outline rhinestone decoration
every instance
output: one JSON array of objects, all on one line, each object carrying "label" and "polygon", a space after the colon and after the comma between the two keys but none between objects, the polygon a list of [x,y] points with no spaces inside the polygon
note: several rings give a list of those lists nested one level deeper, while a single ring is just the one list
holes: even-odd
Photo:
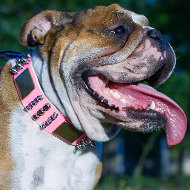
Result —
[{"label": "rhinestone decoration", "polygon": [[[45,128],[53,122],[51,121],[53,121],[57,118],[58,114],[59,113],[54,112],[47,120],[48,121],[43,122],[41,125],[41,129],[44,129]],[[51,118],[53,118],[54,116],[54,119]],[[55,117],[55,116],[56,116],[57,117]]]},{"label": "rhinestone decoration", "polygon": [[52,120],[50,116],[46,122],[48,126],[50,124],[52,123]]},{"label": "rhinestone decoration", "polygon": [[37,105],[38,102],[42,100],[43,100],[43,99],[42,95],[37,96],[33,101],[31,101],[24,109],[25,111],[29,111],[31,109],[36,105]]},{"label": "rhinestone decoration", "polygon": [[40,129],[45,129],[46,128],[46,124],[47,123],[43,122],[40,127],[42,128]]},{"label": "rhinestone decoration", "polygon": [[57,118],[58,114],[59,113],[54,112],[52,116],[52,120],[55,120]]}]

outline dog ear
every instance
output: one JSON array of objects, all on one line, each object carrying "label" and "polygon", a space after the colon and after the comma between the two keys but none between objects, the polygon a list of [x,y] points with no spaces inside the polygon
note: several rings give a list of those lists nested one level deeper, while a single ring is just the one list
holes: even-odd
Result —
[{"label": "dog ear", "polygon": [[47,11],[43,11],[34,16],[26,22],[24,23],[20,36],[19,40],[22,45],[31,46],[33,47],[38,45],[39,44],[43,44],[44,42],[45,36],[52,27],[59,26],[63,25],[72,21],[75,15],[79,13],[77,12],[68,12],[52,10],[45,10]]}]

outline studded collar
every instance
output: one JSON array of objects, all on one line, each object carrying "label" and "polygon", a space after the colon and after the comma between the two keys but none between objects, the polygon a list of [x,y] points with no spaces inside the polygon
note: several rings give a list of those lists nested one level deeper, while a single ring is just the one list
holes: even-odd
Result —
[{"label": "studded collar", "polygon": [[32,119],[40,126],[41,130],[44,130],[65,142],[76,147],[76,148],[80,150],[89,144],[95,146],[94,142],[88,137],[85,133],[78,130],[74,127],[69,119],[62,115],[58,109],[49,101],[43,92],[41,88],[36,75],[33,68],[31,61],[32,50],[30,48],[28,54],[11,50],[0,51],[0,54],[4,54],[4,59],[12,58],[16,58],[16,64],[11,70],[12,75],[13,73],[14,79],[14,83],[21,101],[24,107],[24,111],[28,112]]}]

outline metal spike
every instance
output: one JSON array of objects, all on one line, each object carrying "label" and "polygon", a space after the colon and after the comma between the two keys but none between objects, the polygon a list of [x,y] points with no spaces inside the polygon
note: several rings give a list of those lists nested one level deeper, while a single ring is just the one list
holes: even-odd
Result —
[{"label": "metal spike", "polygon": [[87,146],[88,145],[88,141],[83,138],[82,141],[82,145]]},{"label": "metal spike", "polygon": [[20,69],[23,69],[24,67],[25,66],[21,65]]},{"label": "metal spike", "polygon": [[30,60],[26,60],[25,64],[29,64],[30,62]]},{"label": "metal spike", "polygon": [[76,146],[76,147],[78,150],[82,150],[82,146],[79,142]]},{"label": "metal spike", "polygon": [[31,54],[27,54],[27,58],[30,58],[31,56]]},{"label": "metal spike", "polygon": [[26,62],[27,61],[27,57],[23,56],[25,57],[22,57],[22,63]]},{"label": "metal spike", "polygon": [[22,66],[21,61],[20,57],[19,59],[18,57],[16,60],[16,65],[17,69],[18,67]]},{"label": "metal spike", "polygon": [[38,103],[36,101],[32,101],[31,104],[33,106],[34,106]]},{"label": "metal spike", "polygon": [[10,72],[15,75],[16,74],[18,73],[17,69],[14,67],[10,69]]},{"label": "metal spike", "polygon": [[45,104],[43,107],[44,111],[50,110],[48,109],[52,106],[49,104]]},{"label": "metal spike", "polygon": [[23,69],[25,67],[20,63],[22,62],[17,61],[16,64],[16,68]]},{"label": "metal spike", "polygon": [[43,99],[42,95],[40,95],[36,97],[36,101],[38,102],[42,100],[43,100]]}]

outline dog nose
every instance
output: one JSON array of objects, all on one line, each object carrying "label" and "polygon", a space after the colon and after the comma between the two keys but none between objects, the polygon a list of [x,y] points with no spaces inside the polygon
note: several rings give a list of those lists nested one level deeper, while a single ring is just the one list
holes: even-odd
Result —
[{"label": "dog nose", "polygon": [[163,36],[162,36],[161,32],[155,29],[152,29],[147,32],[147,36],[154,39],[163,40]]}]

